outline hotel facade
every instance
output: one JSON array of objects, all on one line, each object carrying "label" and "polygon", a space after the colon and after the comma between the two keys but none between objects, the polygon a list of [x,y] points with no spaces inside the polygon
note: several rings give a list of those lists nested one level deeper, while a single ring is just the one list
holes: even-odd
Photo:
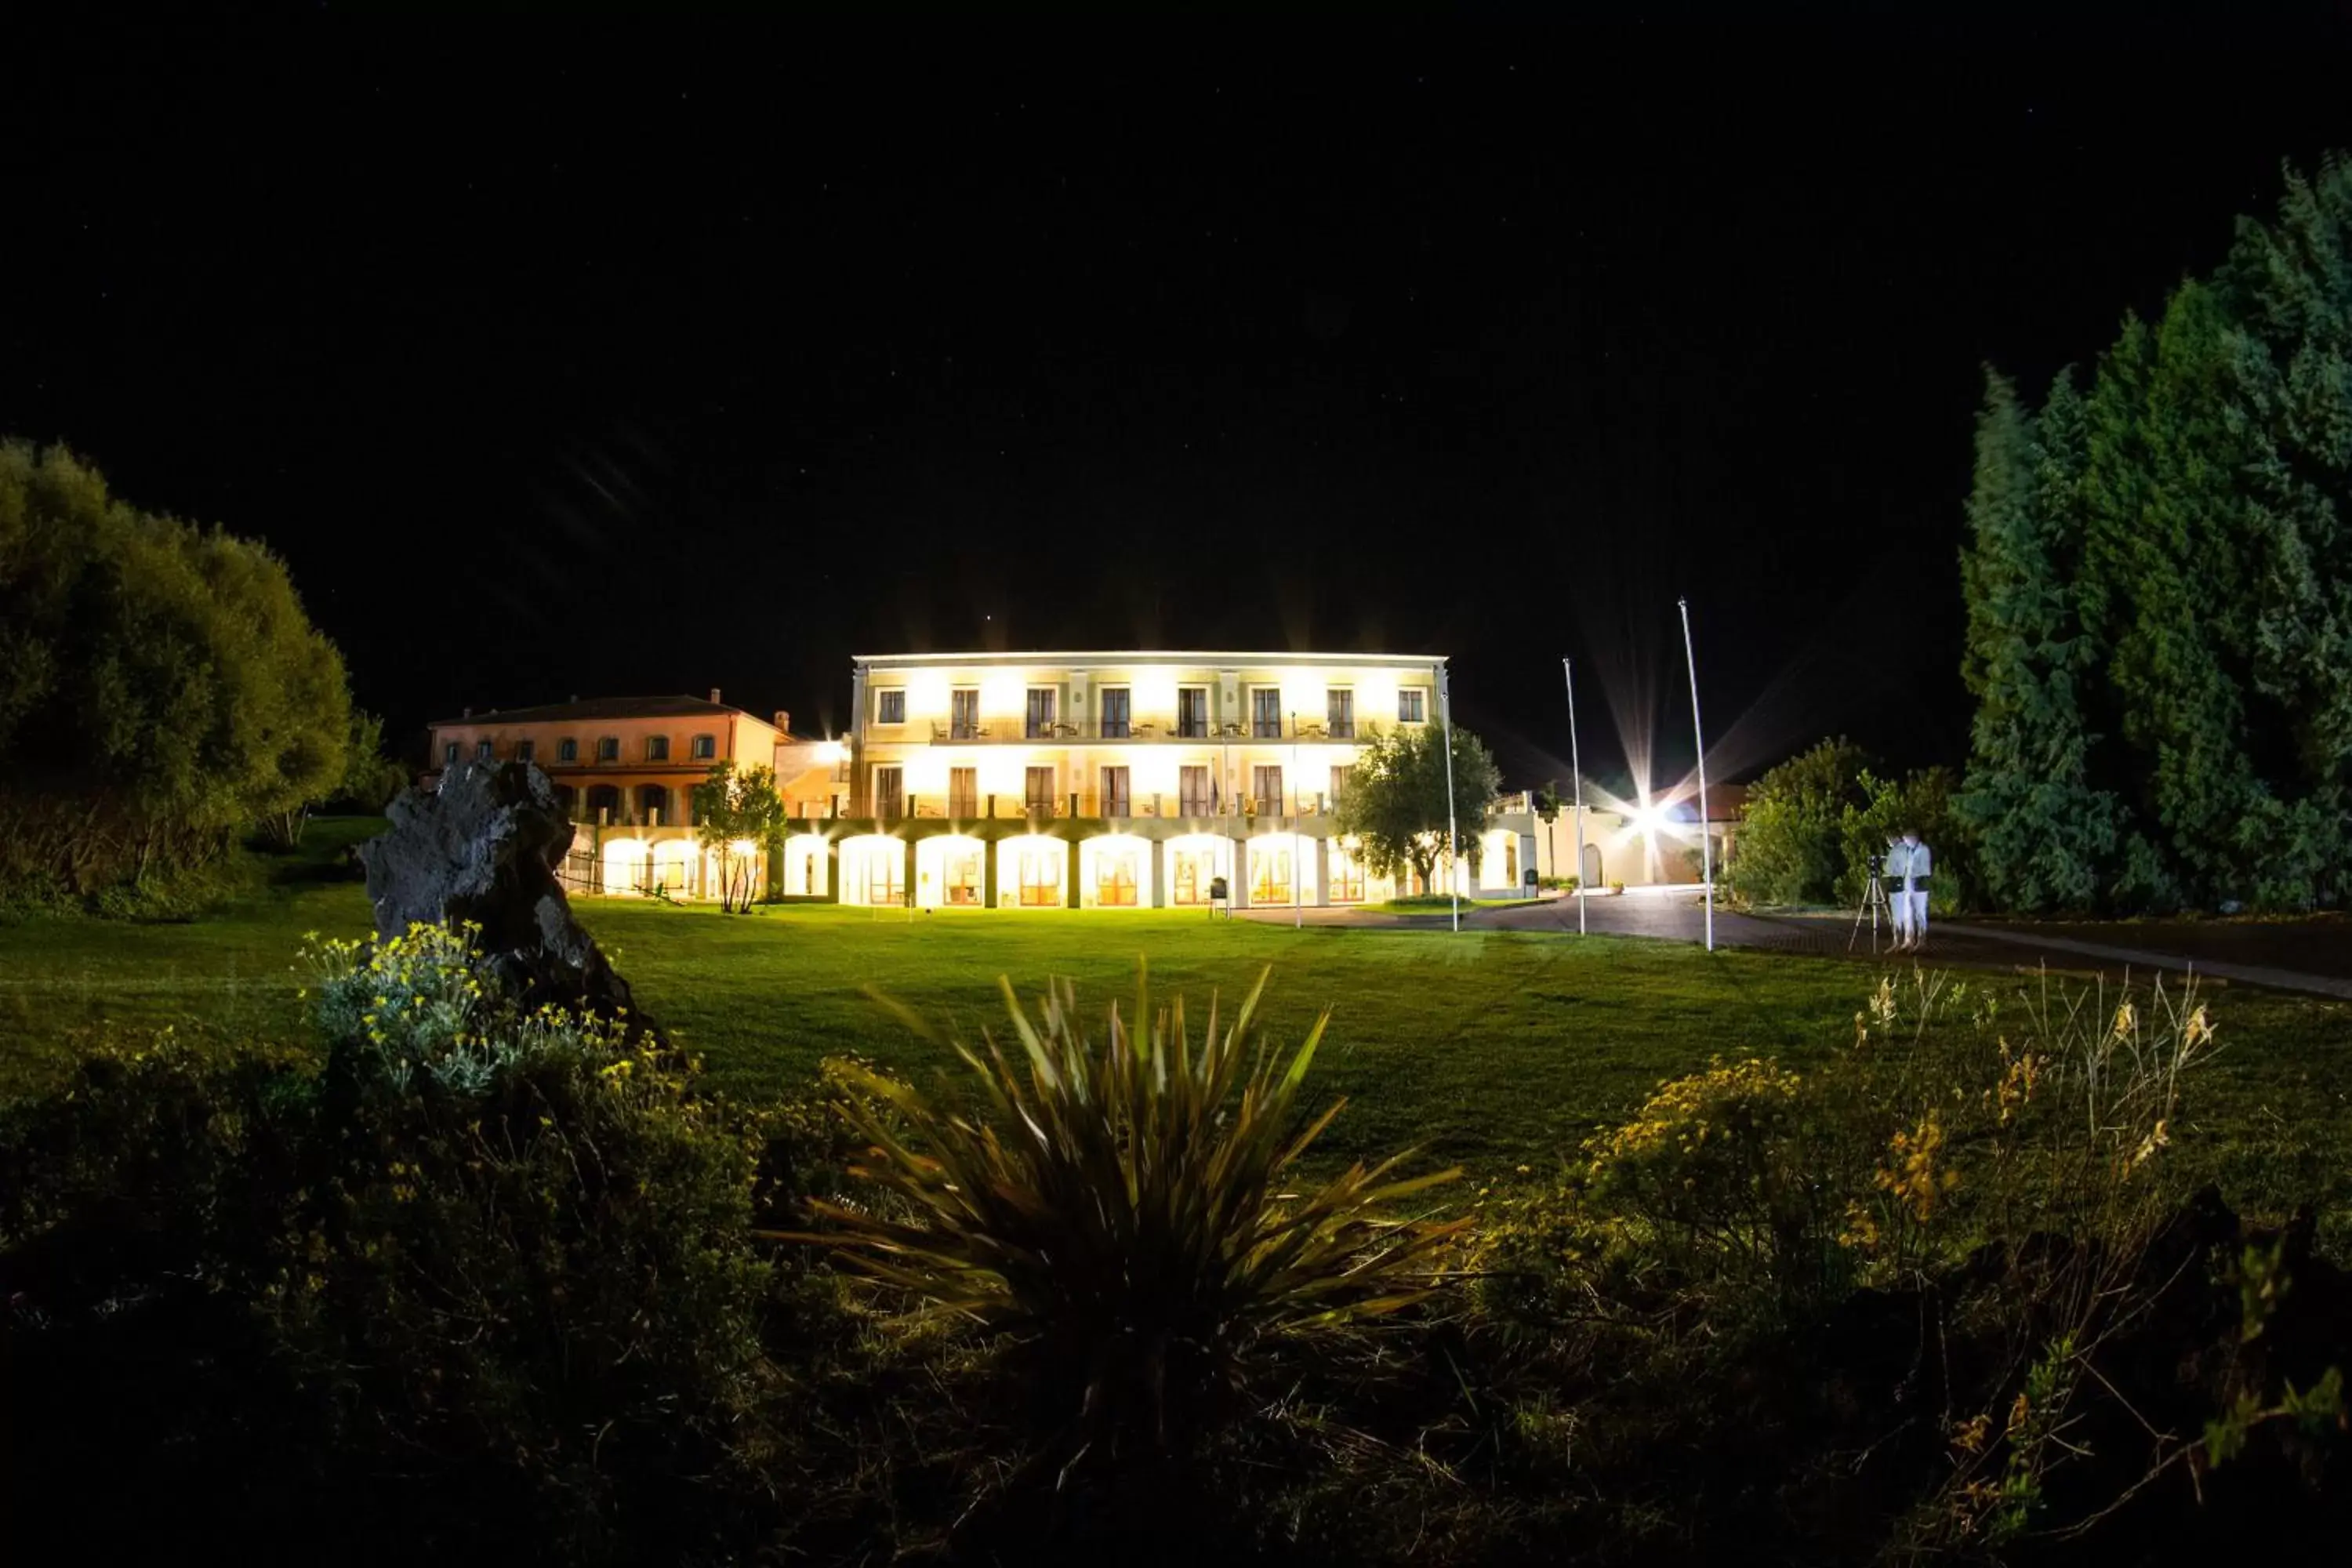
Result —
[{"label": "hotel facade", "polygon": [[[846,800],[840,818],[794,831],[783,846],[782,896],[931,909],[1207,909],[1219,900],[1238,908],[1374,903],[1406,890],[1368,871],[1336,823],[1362,742],[1378,730],[1440,723],[1443,658],[1359,655],[1103,651],[860,656],[855,662]],[[1465,890],[1517,889],[1537,866],[1533,816],[1507,812],[1463,827],[1482,833],[1482,856]]]}]

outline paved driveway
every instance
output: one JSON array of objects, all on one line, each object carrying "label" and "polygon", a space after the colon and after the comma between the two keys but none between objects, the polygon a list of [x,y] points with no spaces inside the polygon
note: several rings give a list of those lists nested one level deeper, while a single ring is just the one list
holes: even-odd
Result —
[{"label": "paved driveway", "polygon": [[[2221,959],[2196,928],[2156,924],[2084,929],[1934,921],[1925,963],[1940,967],[2095,972],[2118,977],[2132,972],[2195,973],[2231,982],[2352,1000],[2352,962],[2312,964],[2313,942],[2340,941],[2352,949],[2352,924],[2270,927],[2268,942],[2259,926]],[[1857,938],[1851,915],[1748,915],[1717,908],[1714,931],[1718,945],[1824,957],[1873,958],[1872,935],[1865,923]],[[1704,940],[1706,910],[1698,894],[1637,893],[1589,900],[1586,919],[1589,933],[1698,943]],[[1464,908],[1463,923],[1466,927],[1574,932],[1578,923],[1574,900],[1559,899],[1500,909]],[[1298,912],[1303,923],[1444,929],[1451,923],[1448,914],[1398,916],[1360,910],[1310,909]],[[1286,924],[1295,917],[1287,909],[1244,911],[1245,917]],[[1890,952],[1891,933],[1881,929],[1876,952],[1883,961],[1909,962]]]}]

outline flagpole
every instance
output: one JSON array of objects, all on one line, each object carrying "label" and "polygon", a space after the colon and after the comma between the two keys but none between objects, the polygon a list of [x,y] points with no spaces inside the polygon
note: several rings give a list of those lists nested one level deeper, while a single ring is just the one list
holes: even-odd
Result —
[{"label": "flagpole", "polygon": [[1458,858],[1458,829],[1456,820],[1454,773],[1451,753],[1450,710],[1450,686],[1445,662],[1440,659],[1434,668],[1437,681],[1448,801],[1447,876],[1452,895],[1452,930],[1458,934],[1460,928],[1460,887],[1456,866]]},{"label": "flagpole", "polygon": [[1580,756],[1579,751],[1573,694],[1572,665],[1565,655],[1562,659],[1571,737],[1571,762],[1575,795],[1573,809],[1575,818],[1576,891],[1580,934],[1587,934],[1586,902],[1590,890],[1583,883],[1583,850]]},{"label": "flagpole", "polygon": [[1293,879],[1295,930],[1303,928],[1303,853],[1300,847],[1300,836],[1297,831],[1296,810],[1299,801],[1298,790],[1300,778],[1298,722],[1295,710],[1291,716],[1293,742],[1293,758],[1290,785],[1294,811],[1292,834],[1294,856]]},{"label": "flagpole", "polygon": [[1703,736],[1687,603],[1685,596],[1678,599],[1691,686],[1695,744],[1697,750],[1697,772],[1699,790],[1699,823],[1702,844],[1706,914],[1705,921],[1706,952],[1714,949],[1711,839],[1707,809]]}]

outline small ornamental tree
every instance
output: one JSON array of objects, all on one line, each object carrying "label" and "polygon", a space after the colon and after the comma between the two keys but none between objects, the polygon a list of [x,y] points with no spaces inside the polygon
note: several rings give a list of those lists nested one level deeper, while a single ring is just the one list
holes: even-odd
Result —
[{"label": "small ornamental tree", "polygon": [[[1349,791],[1342,797],[1337,821],[1341,833],[1360,840],[1359,857],[1374,874],[1395,879],[1416,871],[1428,885],[1444,849],[1448,820],[1448,790],[1444,739],[1438,725],[1423,725],[1371,734],[1360,747]],[[1454,850],[1476,865],[1482,827],[1500,788],[1500,775],[1490,752],[1472,732],[1456,726],[1452,731],[1452,810],[1459,837]]]},{"label": "small ornamental tree", "polygon": [[1548,780],[1536,798],[1536,816],[1545,824],[1547,831],[1547,850],[1551,863],[1556,872],[1558,865],[1556,837],[1556,823],[1563,809],[1563,801],[1558,791],[1556,780]]},{"label": "small ornamental tree", "polygon": [[782,843],[788,822],[772,766],[753,766],[738,774],[731,762],[719,762],[690,793],[698,842],[715,853],[719,867],[722,911],[748,914],[759,882],[759,871],[770,850]]}]

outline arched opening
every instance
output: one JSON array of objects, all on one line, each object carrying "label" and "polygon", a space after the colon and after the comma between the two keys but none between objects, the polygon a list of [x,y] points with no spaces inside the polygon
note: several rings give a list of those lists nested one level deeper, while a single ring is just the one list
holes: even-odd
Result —
[{"label": "arched opening", "polygon": [[799,834],[787,838],[784,847],[784,892],[788,897],[823,898],[828,890],[827,839],[820,834]]},{"label": "arched opening", "polygon": [[608,895],[635,894],[644,891],[648,873],[646,847],[642,841],[630,838],[619,838],[607,841],[603,849],[602,890]]},{"label": "arched opening", "polygon": [[573,786],[567,784],[557,784],[552,787],[554,797],[559,809],[568,817],[577,818],[578,792]]},{"label": "arched opening", "polygon": [[624,816],[622,795],[618,787],[611,784],[595,784],[588,789],[586,798],[586,819],[591,822],[619,822]]},{"label": "arched opening", "polygon": [[1601,849],[1596,845],[1589,842],[1583,846],[1580,886],[1586,889],[1595,889],[1605,884]]},{"label": "arched opening", "polygon": [[1318,900],[1314,858],[1315,839],[1294,834],[1262,835],[1249,841],[1249,903],[1252,907],[1317,903]]},{"label": "arched opening", "polygon": [[650,784],[638,785],[635,794],[636,820],[649,826],[660,826],[669,820],[667,809],[669,792],[665,785]]},{"label": "arched opening", "polygon": [[922,838],[916,845],[917,903],[924,908],[979,908],[984,900],[986,847],[980,839],[963,835],[951,834]]},{"label": "arched opening", "polygon": [[999,906],[1038,909],[1064,907],[1068,850],[1066,841],[1043,835],[1024,835],[1002,840],[997,847]]},{"label": "arched opening", "polygon": [[1080,843],[1081,901],[1088,908],[1150,908],[1154,900],[1150,843],[1133,835],[1113,834],[1095,837]]},{"label": "arched opening", "polygon": [[1518,884],[1518,834],[1509,829],[1489,830],[1481,836],[1479,862],[1476,873],[1476,887],[1483,891],[1499,891],[1516,889]]},{"label": "arched opening", "polygon": [[1212,901],[1212,885],[1219,877],[1232,880],[1232,840],[1213,834],[1181,835],[1168,841],[1166,849],[1169,884],[1169,902],[1171,907],[1207,907]]},{"label": "arched opening", "polygon": [[1367,901],[1367,880],[1363,862],[1349,847],[1350,842],[1332,842],[1328,848],[1329,901],[1335,904],[1360,904]]},{"label": "arched opening", "polygon": [[694,896],[698,892],[696,874],[701,852],[698,845],[688,840],[667,840],[653,844],[651,886],[657,886],[673,897],[682,898]]},{"label": "arched opening", "polygon": [[843,902],[896,906],[905,900],[905,845],[900,839],[882,835],[865,835],[845,839],[840,847]]}]

